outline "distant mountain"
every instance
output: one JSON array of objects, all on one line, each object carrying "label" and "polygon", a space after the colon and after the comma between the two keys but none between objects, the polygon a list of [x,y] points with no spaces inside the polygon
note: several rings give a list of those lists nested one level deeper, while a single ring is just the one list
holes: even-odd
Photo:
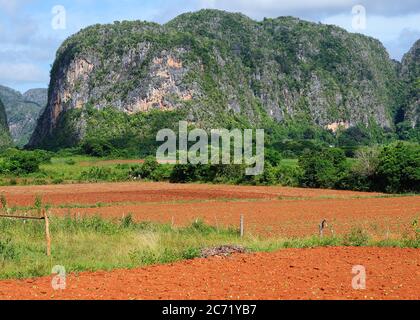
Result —
[{"label": "distant mountain", "polygon": [[32,89],[27,91],[23,95],[19,92],[10,88],[0,85],[0,99],[2,100],[5,107],[9,125],[11,135],[14,143],[19,146],[24,146],[28,141],[36,125],[36,122],[40,114],[44,109],[47,104],[47,89]]},{"label": "distant mountain", "polygon": [[8,126],[7,120],[7,116],[5,110],[5,108],[0,98],[0,149],[7,147],[12,145],[12,142]]},{"label": "distant mountain", "polygon": [[25,102],[29,102],[38,104],[41,108],[44,108],[47,104],[47,96],[48,92],[47,89],[43,88],[39,88],[35,89],[31,89],[25,92],[23,95]]}]

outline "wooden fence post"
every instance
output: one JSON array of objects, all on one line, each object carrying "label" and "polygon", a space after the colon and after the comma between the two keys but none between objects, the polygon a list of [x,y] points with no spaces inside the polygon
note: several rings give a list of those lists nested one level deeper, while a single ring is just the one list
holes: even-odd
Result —
[{"label": "wooden fence post", "polygon": [[323,219],[319,225],[319,234],[321,238],[322,238],[324,234],[324,230],[327,226],[327,221],[325,218],[324,221]]},{"label": "wooden fence post", "polygon": [[240,235],[242,239],[244,236],[244,215],[241,215],[240,220]]},{"label": "wooden fence post", "polygon": [[48,215],[45,209],[43,209],[43,214],[45,222],[46,241],[47,249],[47,256],[51,256],[51,242],[49,226],[49,220]]}]

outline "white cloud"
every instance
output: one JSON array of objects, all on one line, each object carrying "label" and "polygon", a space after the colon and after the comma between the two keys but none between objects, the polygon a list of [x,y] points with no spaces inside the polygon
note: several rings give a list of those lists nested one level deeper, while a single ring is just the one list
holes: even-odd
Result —
[{"label": "white cloud", "polygon": [[202,8],[210,8],[221,9],[229,11],[236,11],[241,12],[253,18],[258,19],[265,17],[275,17],[288,15],[311,16],[318,16],[328,12],[332,12],[336,13],[343,10],[350,8],[355,4],[355,0],[339,0],[335,1],[325,0],[295,0],[291,1],[273,0],[261,0],[257,1],[253,0],[232,0],[228,1],[220,0],[201,0],[198,5]]},{"label": "white cloud", "polygon": [[34,0],[0,0],[0,12],[4,13],[11,17],[15,16],[20,13],[20,9],[25,5],[33,1]]},{"label": "white cloud", "polygon": [[48,73],[43,70],[38,66],[34,64],[28,63],[8,63],[0,62],[0,82],[8,83],[19,82],[48,82]]},{"label": "white cloud", "polygon": [[402,1],[388,0],[337,0],[333,1],[329,0],[239,0],[200,0],[198,4],[200,8],[213,8],[231,11],[240,11],[254,18],[273,17],[288,15],[295,15],[308,18],[316,19],[330,15],[346,12],[351,12],[352,7],[359,4],[365,6],[369,13],[378,15],[393,16],[411,13],[420,11],[419,0],[406,0]]},{"label": "white cloud", "polygon": [[[109,22],[126,19],[131,20],[141,19],[163,23],[183,12],[207,8],[211,8],[243,13],[251,18],[259,20],[265,17],[276,17],[289,15],[316,22],[320,21],[341,26],[351,32],[352,7],[357,4],[365,5],[368,14],[367,29],[362,32],[381,40],[386,46],[394,58],[400,59],[420,34],[420,4],[418,0],[299,0],[143,0],[59,0],[0,0],[0,84],[15,84],[20,88],[25,87],[32,81],[48,85],[49,65],[53,63],[56,50],[62,41],[68,36],[91,24]],[[57,4],[65,5],[67,12],[67,30],[51,30],[51,8]]]},{"label": "white cloud", "polygon": [[403,54],[409,50],[411,46],[420,37],[420,26],[418,22],[420,21],[420,13],[402,16],[388,16],[370,15],[367,11],[367,25],[365,30],[354,30],[352,27],[352,17],[351,13],[347,14],[334,15],[323,20],[322,23],[337,25],[351,32],[359,32],[380,40],[387,48],[392,58],[399,60],[402,58]]}]

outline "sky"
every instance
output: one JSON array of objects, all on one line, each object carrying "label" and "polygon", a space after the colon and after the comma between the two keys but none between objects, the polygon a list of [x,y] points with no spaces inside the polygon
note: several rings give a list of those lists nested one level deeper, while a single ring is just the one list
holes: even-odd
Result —
[{"label": "sky", "polygon": [[47,88],[49,81],[49,74],[57,49],[66,38],[83,28],[96,23],[111,23],[118,20],[144,20],[164,23],[184,12],[196,11],[205,8],[221,9],[232,12],[240,12],[256,20],[261,20],[265,17],[273,18],[281,16],[292,16],[311,21],[337,25],[351,32],[356,32],[377,38],[384,44],[393,59],[400,60],[416,40],[420,39],[420,0],[272,0],[0,0],[0,84],[23,92],[31,88]]}]

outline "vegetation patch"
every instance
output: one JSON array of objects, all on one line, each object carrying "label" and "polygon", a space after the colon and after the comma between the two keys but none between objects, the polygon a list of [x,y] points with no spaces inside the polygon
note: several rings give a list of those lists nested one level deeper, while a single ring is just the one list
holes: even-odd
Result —
[{"label": "vegetation patch", "polygon": [[383,246],[420,248],[420,239],[418,227],[414,222],[407,236],[399,240],[373,240],[362,230],[353,231],[341,237],[335,236],[321,238],[317,236],[287,239],[281,238],[262,238],[250,235],[241,238],[237,229],[231,228],[216,228],[197,221],[186,227],[177,228],[169,225],[146,222],[134,222],[130,214],[121,219],[107,220],[97,217],[83,217],[75,219],[69,216],[61,218],[54,217],[50,218],[50,224],[52,239],[52,257],[45,256],[45,241],[44,226],[38,222],[14,220],[4,218],[0,220],[0,279],[37,277],[49,275],[53,266],[62,264],[68,272],[103,270],[110,270],[118,268],[133,268],[153,264],[169,263],[181,260],[213,256],[225,256],[229,254],[248,252],[271,251],[287,248],[307,248],[327,246]]}]

